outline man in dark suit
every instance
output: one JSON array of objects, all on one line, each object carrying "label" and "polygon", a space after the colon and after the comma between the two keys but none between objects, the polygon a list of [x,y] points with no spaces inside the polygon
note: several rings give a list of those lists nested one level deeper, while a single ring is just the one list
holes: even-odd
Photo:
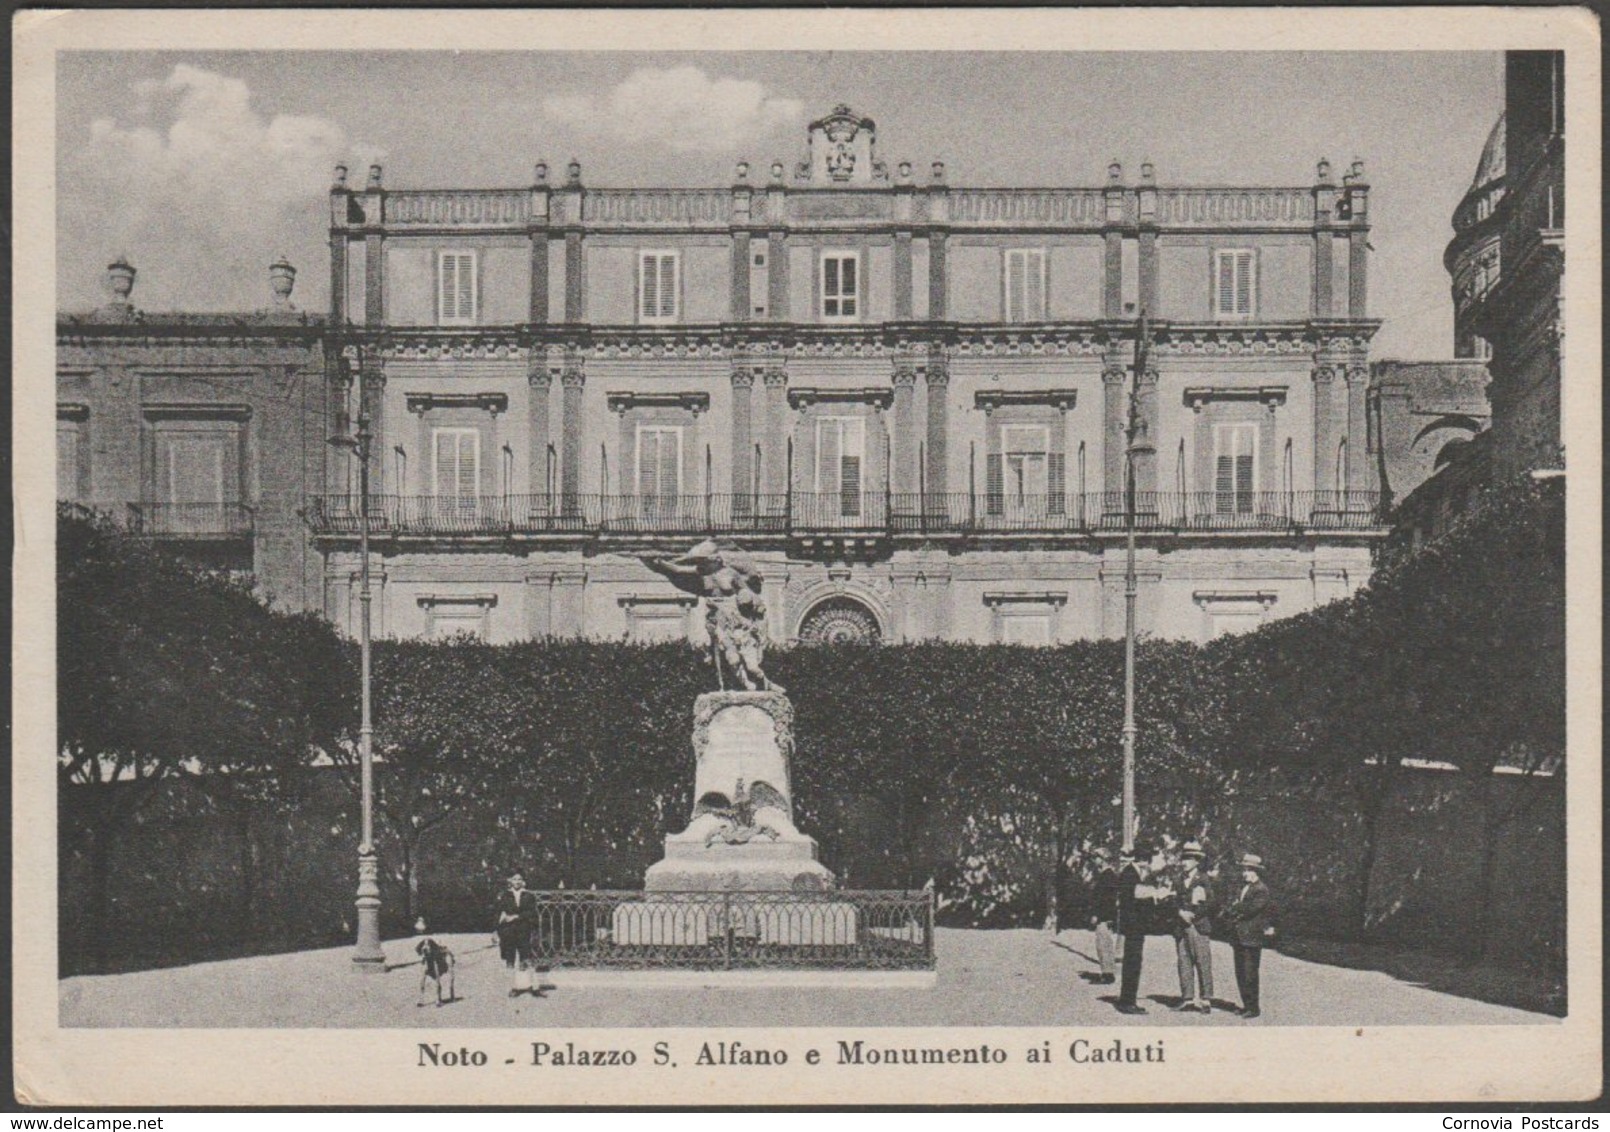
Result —
[{"label": "man in dark suit", "polygon": [[502,957],[513,978],[513,985],[508,995],[512,998],[527,992],[541,996],[540,988],[534,984],[532,962],[532,936],[536,921],[537,905],[535,894],[526,890],[523,874],[517,869],[508,878],[506,891],[499,894],[496,903],[497,918],[495,932]]},{"label": "man in dark suit", "polygon": [[1100,972],[1096,982],[1109,985],[1116,982],[1116,956],[1117,952],[1115,931],[1121,885],[1118,870],[1113,867],[1109,850],[1099,847],[1092,850],[1095,871],[1093,879],[1094,905],[1091,917]]},{"label": "man in dark suit", "polygon": [[1121,966],[1120,993],[1116,1009],[1123,1014],[1143,1014],[1147,1011],[1136,1002],[1147,933],[1154,930],[1158,904],[1158,893],[1147,881],[1154,855],[1150,848],[1137,845],[1121,854],[1118,878],[1118,930],[1123,940],[1123,956]]},{"label": "man in dark suit", "polygon": [[1242,1003],[1241,1015],[1246,1018],[1260,1017],[1260,970],[1262,950],[1274,934],[1271,893],[1262,880],[1264,865],[1261,857],[1251,853],[1243,855],[1240,861],[1243,877],[1243,885],[1239,894],[1224,913],[1231,926],[1235,972]]},{"label": "man in dark suit", "polygon": [[1181,848],[1182,870],[1172,886],[1178,903],[1173,933],[1175,938],[1181,994],[1178,1010],[1210,1014],[1213,991],[1212,959],[1210,947],[1214,898],[1211,882],[1203,868],[1205,853],[1200,843],[1190,840]]}]

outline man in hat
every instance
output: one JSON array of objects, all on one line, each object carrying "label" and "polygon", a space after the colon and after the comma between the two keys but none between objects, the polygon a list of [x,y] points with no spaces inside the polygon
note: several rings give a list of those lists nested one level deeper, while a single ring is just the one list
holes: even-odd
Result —
[{"label": "man in hat", "polygon": [[1272,919],[1272,897],[1262,878],[1264,866],[1261,856],[1247,853],[1239,861],[1244,883],[1239,894],[1226,910],[1225,914],[1231,926],[1235,973],[1242,1004],[1241,1015],[1246,1018],[1260,1017],[1260,970],[1262,950],[1274,934]]},{"label": "man in hat", "polygon": [[1163,868],[1161,853],[1138,845],[1121,853],[1118,880],[1118,929],[1124,942],[1120,978],[1120,992],[1116,1009],[1123,1014],[1143,1014],[1147,1011],[1136,1002],[1147,932],[1155,916],[1159,898],[1165,894],[1147,881],[1152,871]]},{"label": "man in hat", "polygon": [[1180,852],[1182,870],[1174,885],[1177,907],[1174,929],[1181,997],[1177,1010],[1210,1013],[1213,990],[1211,949],[1211,918],[1213,910],[1213,893],[1211,883],[1203,867],[1205,856],[1202,844],[1194,840],[1185,842]]},{"label": "man in hat", "polygon": [[542,991],[533,978],[532,936],[536,921],[537,905],[535,894],[526,890],[524,875],[516,869],[508,878],[506,890],[498,896],[496,904],[497,918],[495,932],[501,955],[512,976],[511,998],[524,993],[531,993],[540,997]]}]

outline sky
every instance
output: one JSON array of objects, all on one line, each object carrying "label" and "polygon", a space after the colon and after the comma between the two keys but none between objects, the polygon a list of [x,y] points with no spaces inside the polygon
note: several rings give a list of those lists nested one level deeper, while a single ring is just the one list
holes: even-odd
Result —
[{"label": "sky", "polygon": [[1130,177],[1149,159],[1161,184],[1309,185],[1321,156],[1339,170],[1361,157],[1372,189],[1371,316],[1383,319],[1374,357],[1450,357],[1452,310],[1442,253],[1452,233],[1450,221],[1502,106],[1502,56],[1493,52],[1224,52],[773,52],[721,53],[360,51],[162,52],[64,52],[57,70],[58,306],[73,311],[103,304],[105,264],[123,254],[140,270],[133,301],[145,310],[244,310],[268,303],[267,264],[284,254],[300,269],[295,302],[314,311],[327,306],[326,193],[335,164],[345,162],[359,184],[372,161],[384,164],[387,187],[509,187],[530,184],[534,162],[582,162],[584,182],[598,187],[728,185],[740,158],[758,169],[804,157],[806,123],[841,102],[876,120],[880,160],[944,161],[952,186],[1100,186],[1109,160],[1121,161]]}]

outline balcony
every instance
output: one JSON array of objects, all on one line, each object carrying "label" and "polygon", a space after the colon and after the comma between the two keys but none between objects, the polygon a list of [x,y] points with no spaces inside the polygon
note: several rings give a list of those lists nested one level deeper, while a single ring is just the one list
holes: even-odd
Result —
[{"label": "balcony", "polygon": [[[756,538],[831,538],[972,537],[986,540],[1055,537],[1109,537],[1127,531],[1126,501],[1123,492],[1071,493],[1050,495],[885,493],[869,491],[648,496],[571,494],[452,497],[372,496],[370,502],[370,535],[387,538],[632,538],[721,535]],[[1377,491],[1136,493],[1135,527],[1144,534],[1289,536],[1315,532],[1383,532],[1387,522]],[[316,536],[355,537],[361,529],[360,500],[354,496],[315,498],[306,516]]]},{"label": "balcony", "polygon": [[128,526],[130,531],[140,536],[157,539],[200,541],[222,541],[251,539],[254,529],[254,516],[252,507],[239,503],[149,503],[128,503]]}]

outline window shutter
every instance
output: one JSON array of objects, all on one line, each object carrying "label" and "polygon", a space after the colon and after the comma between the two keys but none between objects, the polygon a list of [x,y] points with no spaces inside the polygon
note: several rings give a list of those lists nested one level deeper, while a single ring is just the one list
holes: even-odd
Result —
[{"label": "window shutter", "polygon": [[458,449],[456,487],[456,494],[465,498],[473,498],[479,495],[477,447],[475,434],[460,433],[458,437]]},{"label": "window shutter", "polygon": [[1252,255],[1249,251],[1235,254],[1235,280],[1236,302],[1234,310],[1236,314],[1251,315],[1251,287]]},{"label": "window shutter", "polygon": [[1045,316],[1044,277],[1044,254],[1039,251],[1032,251],[1024,254],[1025,294],[1025,307],[1022,317],[1023,321],[1041,321]]},{"label": "window shutter", "polygon": [[680,477],[677,462],[679,451],[678,437],[671,429],[658,430],[657,472],[656,476],[659,494],[663,496],[674,496],[679,494]]},{"label": "window shutter", "polygon": [[656,432],[646,430],[640,432],[638,438],[638,465],[637,472],[639,496],[646,500],[659,494],[658,474],[659,468],[657,446],[658,436]]},{"label": "window shutter", "polygon": [[1253,509],[1253,457],[1249,455],[1237,455],[1235,473],[1236,477],[1237,511],[1243,513],[1250,513]]},{"label": "window shutter", "polygon": [[823,262],[823,313],[825,317],[837,317],[839,313],[839,272],[840,260],[835,257],[826,257]]},{"label": "window shutter", "polygon": [[663,318],[674,318],[676,314],[676,302],[677,294],[675,274],[676,264],[675,256],[662,254],[659,258],[659,288],[660,303],[658,315]]},{"label": "window shutter", "polygon": [[1006,256],[1005,307],[1004,317],[1007,322],[1020,322],[1025,320],[1024,295],[1025,254],[1019,251],[1009,251]]},{"label": "window shutter", "polygon": [[1235,313],[1234,256],[1222,252],[1217,255],[1216,263],[1217,267],[1218,310],[1222,315]]},{"label": "window shutter", "polygon": [[656,269],[656,256],[645,255],[640,257],[640,317],[655,318],[658,310],[658,273]]},{"label": "window shutter", "polygon": [[820,421],[818,429],[817,474],[817,490],[826,493],[837,492],[839,485],[840,463],[840,441],[839,422],[834,420]]},{"label": "window shutter", "polygon": [[1066,488],[1065,465],[1065,453],[1053,452],[1048,454],[1047,460],[1049,505],[1049,514],[1060,515],[1065,513],[1065,496]]},{"label": "window shutter", "polygon": [[857,285],[856,272],[857,260],[852,256],[847,256],[842,260],[841,271],[841,314],[846,317],[856,316]]},{"label": "window shutter", "polygon": [[470,256],[462,255],[457,257],[458,265],[457,291],[458,295],[457,318],[473,321],[475,317],[474,304],[474,281],[473,261]]},{"label": "window shutter", "polygon": [[1004,492],[1003,459],[1000,453],[986,455],[986,512],[991,515],[1001,515],[1004,511]]}]

